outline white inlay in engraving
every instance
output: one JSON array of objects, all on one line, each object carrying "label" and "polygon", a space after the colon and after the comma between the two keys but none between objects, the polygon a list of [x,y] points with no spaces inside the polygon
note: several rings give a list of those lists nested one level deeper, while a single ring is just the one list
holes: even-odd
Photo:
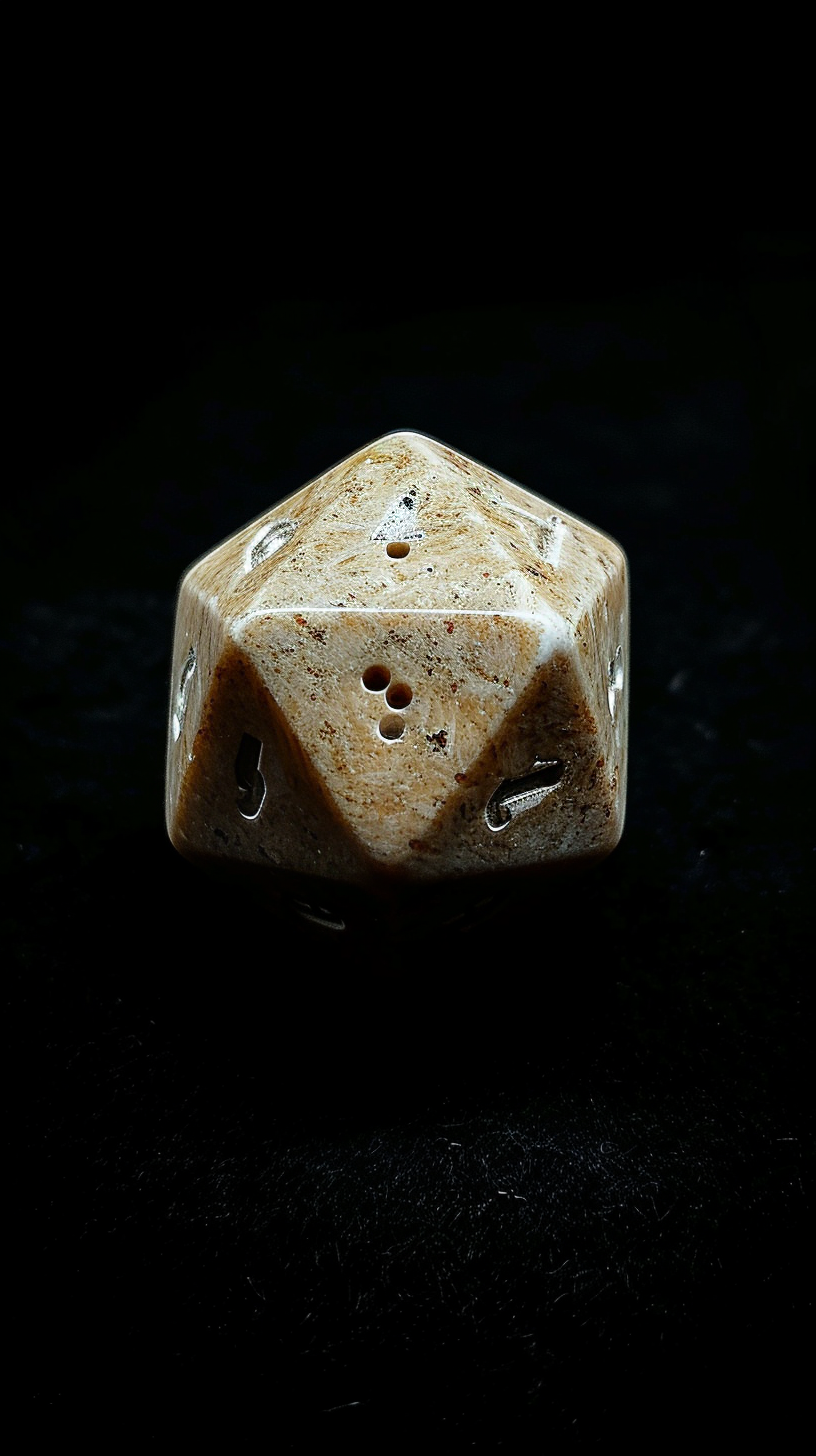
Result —
[{"label": "white inlay in engraving", "polygon": [[618,697],[623,689],[624,677],[623,651],[621,646],[618,646],[614,656],[608,664],[608,703],[610,714],[613,720],[616,714]]},{"label": "white inlay in engraving", "polygon": [[172,721],[173,740],[177,742],[180,736],[186,715],[192,679],[196,666],[196,656],[195,649],[191,646],[182,671],[176,696]]},{"label": "white inlay in engraving", "polygon": [[424,538],[424,533],[419,527],[416,515],[416,495],[409,489],[394,501],[372,535],[372,541],[385,541],[391,543],[403,543]]},{"label": "white inlay in engraving", "polygon": [[545,560],[554,568],[558,567],[564,539],[567,533],[567,527],[558,515],[553,515],[547,523],[542,528],[542,543],[541,547]]},{"label": "white inlay in engraving", "polygon": [[250,545],[247,555],[247,570],[251,570],[268,559],[291,540],[297,527],[297,523],[286,519],[267,525]]},{"label": "white inlay in engraving", "polygon": [[562,777],[564,765],[560,760],[536,760],[532,773],[516,779],[504,780],[494,792],[486,806],[485,818],[489,828],[495,833],[508,827],[515,817],[536,807],[557,787]]}]

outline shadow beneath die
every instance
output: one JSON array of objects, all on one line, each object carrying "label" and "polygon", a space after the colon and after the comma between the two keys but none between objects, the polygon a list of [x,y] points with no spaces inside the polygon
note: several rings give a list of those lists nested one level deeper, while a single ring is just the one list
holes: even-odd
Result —
[{"label": "shadow beneath die", "polygon": [[[580,881],[506,885],[497,904],[458,902],[456,923],[372,921],[359,935],[336,933],[232,883],[221,884],[177,858],[158,831],[122,837],[91,865],[40,871],[25,882],[40,951],[29,994],[36,1007],[18,1052],[32,1091],[23,1121],[30,1145],[47,1149],[27,1181],[36,1210],[27,1232],[52,1312],[34,1378],[37,1396],[67,1408],[101,1384],[108,1406],[147,1388],[176,1415],[194,1408],[228,1423],[233,1409],[295,1408],[305,1429],[351,1418],[358,1441],[382,1442],[396,1419],[482,1441],[558,1434],[594,1441],[610,1426],[645,1433],[653,1417],[631,1394],[644,1383],[683,1420],[749,1423],[748,1406],[734,1415],[735,1381],[720,1372],[719,1349],[727,1343],[750,1376],[775,1386],[781,1354],[795,1380],[798,1359],[790,1331],[806,1237],[804,1073],[781,1023],[791,1015],[782,982],[720,944],[720,964],[700,963],[700,929],[709,940],[704,891],[694,884],[668,891],[641,853],[636,829],[631,850]],[[69,1339],[81,1290],[83,1340]],[[769,1001],[776,1003],[777,1030],[768,1037]],[[770,1394],[750,1415],[769,1417]]]}]

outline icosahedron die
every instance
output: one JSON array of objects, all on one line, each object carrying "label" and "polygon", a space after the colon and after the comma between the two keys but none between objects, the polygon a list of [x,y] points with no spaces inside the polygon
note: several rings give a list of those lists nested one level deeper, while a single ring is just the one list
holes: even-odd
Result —
[{"label": "icosahedron die", "polygon": [[400,431],[371,442],[226,540],[189,568],[180,585],[172,675],[167,782],[167,822],[172,843],[187,857],[205,863],[217,860],[296,883],[300,877],[374,889],[403,882],[577,865],[598,859],[615,848],[623,828],[627,750],[628,594],[625,554],[613,540],[544,499],[425,435]]}]

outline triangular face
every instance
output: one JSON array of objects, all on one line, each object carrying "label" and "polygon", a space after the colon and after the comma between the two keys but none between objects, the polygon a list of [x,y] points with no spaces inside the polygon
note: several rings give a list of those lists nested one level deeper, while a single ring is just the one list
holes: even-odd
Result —
[{"label": "triangular face", "polygon": [[190,724],[190,750],[179,765],[178,788],[168,801],[168,832],[177,849],[194,861],[283,873],[359,881],[366,878],[368,866],[360,847],[351,841],[345,823],[338,820],[308,760],[257,672],[242,652],[229,645],[213,668],[210,690],[198,721]]},{"label": "triangular face", "polygon": [[337,822],[346,826],[350,841],[379,866],[395,868],[415,860],[418,846],[427,840],[441,814],[463,796],[473,764],[488,759],[503,724],[534,675],[542,650],[541,635],[530,622],[466,613],[383,613],[304,610],[266,613],[245,623],[236,646],[266,686],[291,738],[296,741]]},{"label": "triangular face", "polygon": [[607,724],[593,712],[585,698],[574,660],[560,653],[540,665],[496,731],[484,754],[472,764],[463,778],[459,799],[445,804],[422,844],[418,846],[420,863],[412,869],[414,877],[435,877],[443,866],[446,873],[487,874],[542,865],[554,872],[602,857],[618,841],[621,825],[616,803],[619,771]]},{"label": "triangular face", "polygon": [[478,611],[534,614],[549,619],[553,627],[564,615],[575,620],[604,582],[604,537],[551,503],[425,436],[408,433],[385,437],[356,453],[243,529],[195,565],[189,575],[205,597],[218,595],[221,612],[237,621],[246,612],[288,607]]}]

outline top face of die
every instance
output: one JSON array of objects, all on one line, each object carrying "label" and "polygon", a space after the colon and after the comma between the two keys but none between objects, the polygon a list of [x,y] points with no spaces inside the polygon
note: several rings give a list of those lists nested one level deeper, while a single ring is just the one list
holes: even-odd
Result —
[{"label": "top face of die", "polygon": [[338,464],[228,539],[194,565],[187,580],[206,596],[217,595],[220,611],[235,619],[271,608],[446,610],[546,616],[554,633],[575,626],[593,598],[622,573],[625,558],[616,543],[584,522],[436,440],[414,432],[398,432],[378,439]]},{"label": "top face of die", "polygon": [[625,792],[628,611],[625,556],[611,537],[427,435],[402,432],[385,436],[353,454],[223,542],[193,565],[182,581],[177,619],[168,768],[168,827],[183,854],[367,884],[382,873],[420,879],[595,859],[612,850],[622,831]]}]

